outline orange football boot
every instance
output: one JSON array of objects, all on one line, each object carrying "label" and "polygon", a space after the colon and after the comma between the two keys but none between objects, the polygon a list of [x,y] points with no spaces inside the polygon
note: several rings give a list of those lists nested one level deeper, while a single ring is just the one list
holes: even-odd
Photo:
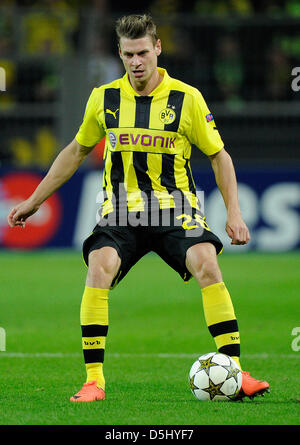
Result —
[{"label": "orange football boot", "polygon": [[89,402],[103,400],[105,399],[105,393],[103,389],[97,387],[97,383],[96,381],[92,381],[90,382],[84,383],[82,389],[76,394],[70,398],[71,403],[72,402]]},{"label": "orange football boot", "polygon": [[245,397],[250,397],[248,398],[253,399],[255,396],[260,395],[264,396],[265,391],[266,392],[270,392],[269,385],[269,383],[265,381],[261,381],[251,377],[249,372],[246,372],[242,371],[242,383],[240,391],[235,400],[241,400]]}]

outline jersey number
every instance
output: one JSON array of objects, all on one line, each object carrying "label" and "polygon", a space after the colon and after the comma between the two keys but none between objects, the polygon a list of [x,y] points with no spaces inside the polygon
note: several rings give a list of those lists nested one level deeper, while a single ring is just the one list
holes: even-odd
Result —
[{"label": "jersey number", "polygon": [[[181,219],[183,220],[182,227],[184,230],[188,230],[200,228],[201,227],[209,231],[210,231],[210,229],[204,218],[197,214],[196,213],[194,218],[193,219],[191,215],[186,214],[182,214],[178,216],[175,218],[179,220]],[[191,222],[194,223],[196,222],[196,224],[189,225]]]}]

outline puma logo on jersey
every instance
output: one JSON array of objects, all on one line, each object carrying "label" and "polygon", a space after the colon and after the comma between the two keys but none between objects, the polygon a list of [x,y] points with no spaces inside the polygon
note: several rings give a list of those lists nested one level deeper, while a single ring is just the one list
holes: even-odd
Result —
[{"label": "puma logo on jersey", "polygon": [[116,120],[117,116],[116,115],[116,113],[120,110],[118,109],[114,111],[109,110],[111,109],[107,109],[106,108],[105,113],[112,114]]}]

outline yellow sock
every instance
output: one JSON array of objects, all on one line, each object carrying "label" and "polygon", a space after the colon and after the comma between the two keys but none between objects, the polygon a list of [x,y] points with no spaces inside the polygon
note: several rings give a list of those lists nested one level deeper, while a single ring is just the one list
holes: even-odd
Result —
[{"label": "yellow sock", "polygon": [[82,334],[82,344],[87,376],[87,382],[96,380],[99,387],[105,390],[105,380],[103,372],[103,367],[105,346],[108,329],[108,289],[99,289],[86,286],[82,298],[80,313],[80,319]]},{"label": "yellow sock", "polygon": [[233,356],[230,358],[234,359],[237,364],[241,370],[242,370],[240,362],[240,358],[236,356]]},{"label": "yellow sock", "polygon": [[203,305],[206,322],[209,330],[215,341],[218,351],[218,352],[226,354],[233,358],[241,368],[239,357],[240,357],[240,335],[236,318],[230,295],[224,283],[219,283],[213,284],[202,289]]}]

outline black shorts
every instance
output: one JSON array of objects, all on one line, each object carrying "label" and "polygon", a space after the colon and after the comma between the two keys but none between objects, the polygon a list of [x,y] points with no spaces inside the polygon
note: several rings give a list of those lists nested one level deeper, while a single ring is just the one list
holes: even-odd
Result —
[{"label": "black shorts", "polygon": [[[123,225],[107,223],[107,217],[102,219],[95,227],[92,233],[83,243],[83,255],[85,263],[88,267],[88,257],[90,252],[97,249],[108,246],[115,248],[121,260],[120,270],[112,282],[111,289],[117,285],[126,275],[133,266],[146,254],[151,251],[155,252],[172,268],[179,273],[184,281],[188,281],[191,277],[191,273],[187,270],[185,262],[188,248],[198,243],[209,242],[215,246],[217,254],[221,253],[223,246],[221,241],[215,234],[211,232],[204,219],[198,214],[195,220],[195,212],[190,216],[185,214],[176,216],[173,210],[167,210],[168,214],[163,209],[154,224],[146,218],[143,222],[135,225],[142,220],[135,217],[142,212],[135,213],[134,226],[131,221]],[[163,217],[167,214],[167,218]]]}]

